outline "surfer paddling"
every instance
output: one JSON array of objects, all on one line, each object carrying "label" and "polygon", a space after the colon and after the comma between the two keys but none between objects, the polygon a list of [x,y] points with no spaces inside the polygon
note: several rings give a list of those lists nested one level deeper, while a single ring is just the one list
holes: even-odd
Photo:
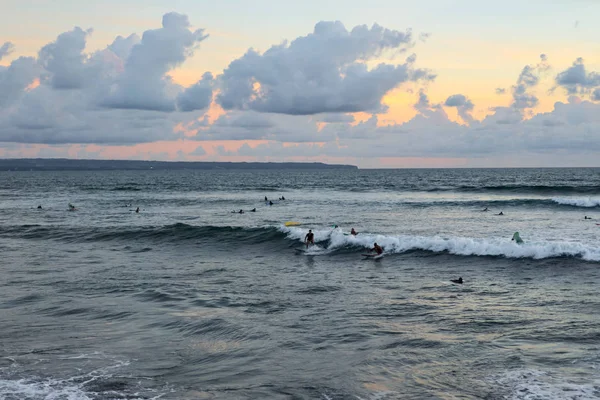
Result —
[{"label": "surfer paddling", "polygon": [[307,249],[308,248],[310,243],[310,245],[314,245],[314,234],[311,229],[309,231],[305,237],[305,241]]}]

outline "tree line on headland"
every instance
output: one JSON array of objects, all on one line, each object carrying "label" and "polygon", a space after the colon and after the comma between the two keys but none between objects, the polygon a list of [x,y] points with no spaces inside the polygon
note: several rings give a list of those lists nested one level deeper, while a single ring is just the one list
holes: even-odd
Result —
[{"label": "tree line on headland", "polygon": [[91,171],[96,170],[204,170],[279,169],[358,169],[358,167],[351,165],[318,163],[286,162],[279,163],[275,162],[200,162],[178,161],[155,161],[133,160],[103,160],[81,159],[0,159],[0,171],[58,171],[81,170]]}]

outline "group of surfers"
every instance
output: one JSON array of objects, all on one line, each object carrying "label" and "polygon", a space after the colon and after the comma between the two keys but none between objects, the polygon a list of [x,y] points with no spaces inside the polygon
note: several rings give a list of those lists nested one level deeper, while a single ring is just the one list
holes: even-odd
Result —
[{"label": "group of surfers", "polygon": [[[307,249],[310,245],[314,245],[314,234],[310,228],[304,239],[305,244]],[[380,255],[383,253],[383,248],[375,242],[374,247],[369,249],[369,251],[373,252],[373,251]],[[350,234],[354,236],[358,235],[358,232],[353,228],[352,227]],[[337,229],[337,225],[333,227]]]}]

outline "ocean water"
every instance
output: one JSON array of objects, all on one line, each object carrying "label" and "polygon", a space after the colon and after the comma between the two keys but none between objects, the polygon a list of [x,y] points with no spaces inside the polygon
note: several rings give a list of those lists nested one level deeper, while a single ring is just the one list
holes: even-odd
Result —
[{"label": "ocean water", "polygon": [[[21,172],[0,172],[0,399],[524,399],[599,399],[600,389],[600,169],[483,169],[479,170],[365,170]],[[360,257],[375,241],[384,247],[385,257],[377,261]],[[309,228],[316,232],[316,245],[304,253],[302,240]],[[521,246],[510,240],[517,230],[524,242]],[[286,221],[299,222],[300,226],[284,227]],[[356,237],[347,235],[351,227],[360,232]],[[461,275],[463,285],[449,282]],[[78,209],[68,212],[68,202]],[[267,206],[265,195],[275,203]]]}]

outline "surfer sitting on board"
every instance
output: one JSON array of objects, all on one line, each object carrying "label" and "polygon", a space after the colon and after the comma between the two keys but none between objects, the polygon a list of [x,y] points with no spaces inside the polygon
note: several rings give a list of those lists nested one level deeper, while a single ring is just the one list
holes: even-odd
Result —
[{"label": "surfer sitting on board", "polygon": [[376,243],[374,243],[374,247],[369,251],[373,251],[377,252],[378,255],[381,255],[383,252],[383,248]]},{"label": "surfer sitting on board", "polygon": [[309,231],[305,237],[306,248],[307,247],[308,249],[309,244],[314,245],[314,235],[312,232],[312,230],[309,230]]},{"label": "surfer sitting on board", "polygon": [[357,232],[356,232],[354,228],[352,228],[350,234],[354,236],[355,236],[359,233]]}]

